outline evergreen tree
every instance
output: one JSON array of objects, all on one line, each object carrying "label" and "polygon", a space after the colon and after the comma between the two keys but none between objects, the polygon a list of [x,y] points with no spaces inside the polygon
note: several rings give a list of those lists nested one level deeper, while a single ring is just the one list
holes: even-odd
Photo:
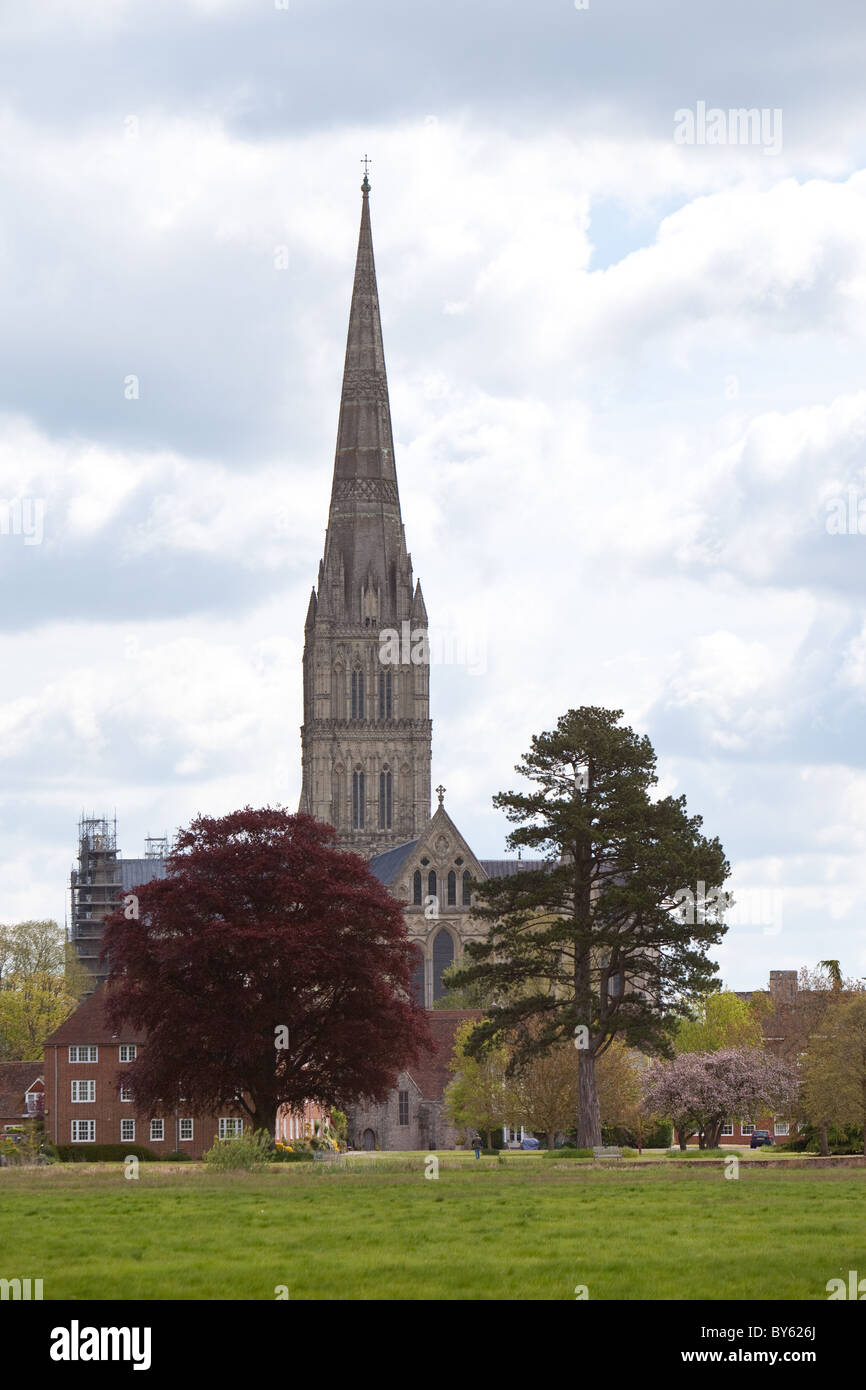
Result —
[{"label": "evergreen tree", "polygon": [[485,940],[466,946],[467,964],[450,979],[454,988],[480,987],[496,1000],[474,1030],[466,1049],[477,1056],[491,1043],[509,1042],[513,1068],[569,1039],[579,1049],[578,1143],[582,1148],[601,1144],[601,1130],[594,1064],[617,1037],[645,1051],[668,1053],[678,1020],[689,1015],[693,1002],[716,986],[716,968],[706,951],[722,939],[725,896],[720,889],[730,870],[719,841],[702,836],[700,816],[688,816],[684,797],[652,800],[656,758],[649,740],[620,725],[622,711],[583,706],[561,717],[555,730],[535,736],[517,772],[533,784],[526,792],[502,792],[493,799],[515,826],[507,845],[543,855],[541,866],[475,885],[489,929]]}]

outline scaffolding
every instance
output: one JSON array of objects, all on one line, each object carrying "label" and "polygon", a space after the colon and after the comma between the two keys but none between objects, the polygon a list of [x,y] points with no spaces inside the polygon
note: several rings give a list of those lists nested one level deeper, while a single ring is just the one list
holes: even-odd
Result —
[{"label": "scaffolding", "polygon": [[160,837],[148,836],[145,840],[145,859],[165,860],[168,855],[168,836],[164,835]]},{"label": "scaffolding", "polygon": [[104,919],[116,906],[122,887],[121,867],[117,855],[117,831],[116,818],[81,815],[78,828],[78,867],[71,872],[71,940],[79,960],[94,977],[93,988],[107,977],[107,968],[99,963]]}]

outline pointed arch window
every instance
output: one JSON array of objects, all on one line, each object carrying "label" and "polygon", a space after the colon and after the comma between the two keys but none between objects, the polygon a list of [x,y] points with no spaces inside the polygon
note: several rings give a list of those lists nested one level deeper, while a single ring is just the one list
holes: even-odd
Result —
[{"label": "pointed arch window", "polygon": [[365,825],[365,773],[356,771],[353,775],[352,792],[352,823],[354,829],[363,829]]},{"label": "pointed arch window", "polygon": [[447,905],[456,905],[457,897],[457,880],[455,871],[451,870],[448,874],[447,881]]},{"label": "pointed arch window", "polygon": [[365,679],[363,671],[357,669],[352,672],[351,683],[351,701],[352,719],[363,720],[365,716]]},{"label": "pointed arch window", "polygon": [[420,870],[415,870],[413,877],[413,905],[422,905],[422,875]]},{"label": "pointed arch window", "polygon": [[425,962],[423,952],[419,947],[415,946],[411,986],[412,992],[417,1002],[423,1007],[425,1002]]},{"label": "pointed arch window", "polygon": [[437,897],[437,878],[436,871],[431,869],[428,875],[428,896]]},{"label": "pointed arch window", "polygon": [[392,719],[392,674],[388,672],[380,672],[379,677],[379,720],[388,720]]},{"label": "pointed arch window", "polygon": [[469,870],[464,870],[462,877],[462,902],[464,906],[471,906],[471,893],[470,888],[471,876]]},{"label": "pointed arch window", "polygon": [[379,785],[379,829],[390,829],[392,824],[392,775],[390,771],[380,772]]},{"label": "pointed arch window", "polygon": [[444,973],[454,962],[454,943],[450,934],[444,926],[438,932],[433,941],[433,1000],[437,1000],[448,992],[442,978]]}]

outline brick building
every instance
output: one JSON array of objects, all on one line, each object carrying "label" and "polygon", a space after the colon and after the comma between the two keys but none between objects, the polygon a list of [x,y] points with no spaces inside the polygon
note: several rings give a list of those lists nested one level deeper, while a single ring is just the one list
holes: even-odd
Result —
[{"label": "brick building", "polygon": [[43,1061],[32,1061],[14,1061],[0,1063],[0,1133],[8,1125],[17,1127],[30,1119],[41,1118],[44,1102]]},{"label": "brick building", "polygon": [[227,1106],[218,1116],[198,1113],[192,1107],[166,1108],[149,1116],[135,1110],[130,1094],[120,1089],[118,1077],[131,1064],[147,1040],[129,1027],[115,1033],[104,1017],[105,986],[101,986],[46,1040],[44,1061],[45,1095],[45,1127],[48,1138],[55,1144],[137,1144],[152,1149],[159,1157],[179,1150],[197,1159],[217,1140],[242,1133],[246,1124],[242,1113]]},{"label": "brick building", "polygon": [[[765,1050],[795,1065],[804,1047],[810,1013],[817,991],[799,989],[797,970],[775,970],[770,972],[768,990],[734,991],[745,1002],[764,1000],[767,1008],[762,1020]],[[720,1142],[734,1147],[749,1144],[755,1129],[768,1130],[778,1144],[797,1134],[797,1122],[789,1115],[764,1113],[753,1116],[730,1116],[722,1132]],[[698,1142],[697,1136],[691,1136],[688,1142],[694,1147]]]}]

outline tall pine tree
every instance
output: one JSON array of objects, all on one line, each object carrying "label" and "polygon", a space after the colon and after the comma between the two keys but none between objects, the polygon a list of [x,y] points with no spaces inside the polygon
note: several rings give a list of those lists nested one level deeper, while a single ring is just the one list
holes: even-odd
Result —
[{"label": "tall pine tree", "polygon": [[508,1042],[514,1068],[570,1039],[579,1050],[578,1143],[583,1148],[602,1143],[595,1063],[617,1037],[647,1052],[668,1054],[677,1022],[688,1015],[693,1001],[717,987],[716,966],[705,954],[724,935],[722,886],[730,871],[720,842],[701,835],[702,817],[687,815],[685,797],[652,799],[656,760],[650,740],[621,725],[622,711],[583,706],[561,717],[555,730],[537,735],[516,771],[533,784],[527,792],[502,792],[493,799],[516,827],[508,836],[508,847],[542,855],[540,866],[523,865],[520,872],[476,885],[482,914],[490,923],[486,939],[466,946],[466,964],[451,978],[454,988],[478,987],[497,1000],[474,1030],[466,1050],[479,1056],[492,1043]]}]

